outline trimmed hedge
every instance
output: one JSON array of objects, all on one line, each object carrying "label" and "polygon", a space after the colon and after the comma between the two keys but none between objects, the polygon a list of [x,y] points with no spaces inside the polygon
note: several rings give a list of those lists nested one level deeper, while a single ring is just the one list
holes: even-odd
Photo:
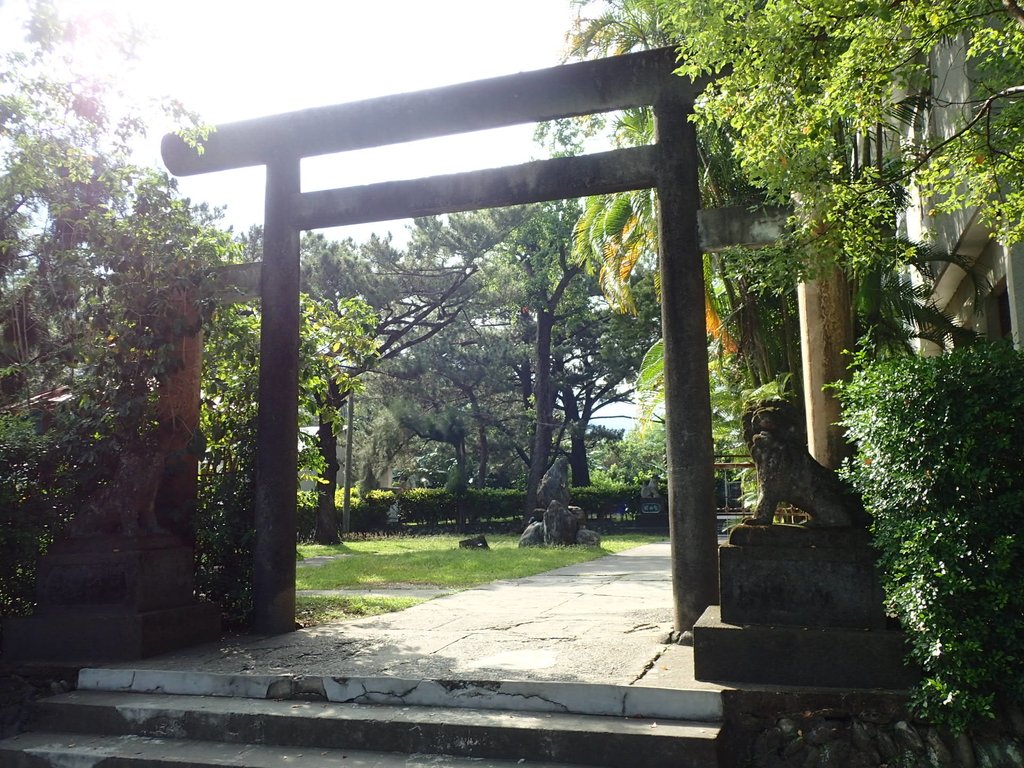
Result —
[{"label": "trimmed hedge", "polygon": [[611,517],[615,515],[631,514],[635,515],[636,511],[635,506],[640,494],[639,488],[635,484],[619,483],[609,483],[596,486],[579,487],[570,489],[575,504],[584,509],[589,519],[599,519]]},{"label": "trimmed hedge", "polygon": [[840,390],[845,409],[844,424],[859,450],[845,471],[874,517],[874,534],[888,606],[899,618],[910,639],[912,657],[924,671],[915,699],[924,717],[959,732],[998,713],[1001,701],[1024,704],[1024,471],[1024,356],[1007,345],[979,345],[940,357],[900,359],[870,366]]},{"label": "trimmed hedge", "polygon": [[[391,490],[373,490],[361,497],[353,495],[350,508],[350,527],[353,532],[368,532],[386,530],[389,526],[389,511],[397,501],[401,524],[428,527],[456,525],[459,499],[448,490],[441,488],[415,488],[398,493]],[[467,489],[462,498],[467,522],[471,524],[520,523],[526,494],[520,489]],[[633,514],[638,491],[632,484],[610,484],[605,485],[570,489],[574,504],[583,507],[589,519],[602,519],[618,514]],[[315,512],[315,494],[300,494],[298,531],[300,539],[310,539],[314,530]],[[339,489],[336,502],[339,516],[342,508],[342,493]]]}]

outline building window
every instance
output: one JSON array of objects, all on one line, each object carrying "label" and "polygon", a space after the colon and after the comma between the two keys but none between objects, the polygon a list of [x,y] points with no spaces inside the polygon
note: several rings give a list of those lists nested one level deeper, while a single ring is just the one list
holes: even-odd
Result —
[{"label": "building window", "polygon": [[1009,297],[1005,279],[994,286],[986,301],[986,334],[989,339],[1012,339],[1012,329]]}]

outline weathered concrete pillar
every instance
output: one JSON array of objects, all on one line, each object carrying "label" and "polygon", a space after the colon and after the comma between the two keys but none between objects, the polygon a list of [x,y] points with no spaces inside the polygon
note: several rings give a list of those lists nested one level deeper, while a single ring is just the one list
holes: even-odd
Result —
[{"label": "weathered concrete pillar", "polygon": [[1004,256],[1006,267],[1006,279],[1012,334],[1012,342],[1016,348],[1021,349],[1024,345],[1024,246],[1019,244],[1004,249]]},{"label": "weathered concrete pillar", "polygon": [[717,534],[714,501],[713,443],[712,438],[705,313],[705,291],[697,217],[699,202],[696,139],[693,125],[687,120],[692,107],[674,100],[655,105],[660,166],[658,184],[660,261],[668,483],[669,526],[672,549],[672,577],[675,607],[675,630],[688,633],[707,607],[718,602]]},{"label": "weathered concrete pillar", "polygon": [[849,353],[854,347],[853,317],[849,282],[839,268],[834,268],[820,277],[800,284],[798,290],[805,411],[809,452],[819,463],[834,470],[849,453],[843,429],[837,425],[841,415],[840,403],[826,385],[848,378]]},{"label": "weathered concrete pillar", "polygon": [[257,633],[278,634],[293,631],[295,627],[295,579],[298,411],[299,296],[299,231],[291,222],[291,199],[300,192],[300,166],[298,157],[283,155],[267,164],[263,265],[261,275],[261,325],[255,504],[255,529],[253,588],[254,607],[253,626]]}]

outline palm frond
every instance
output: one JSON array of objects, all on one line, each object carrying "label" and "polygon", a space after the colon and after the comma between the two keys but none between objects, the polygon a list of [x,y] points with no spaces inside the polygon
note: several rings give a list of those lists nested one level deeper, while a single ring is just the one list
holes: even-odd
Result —
[{"label": "palm frond", "polygon": [[664,404],[664,341],[659,339],[646,352],[641,363],[636,383],[636,389],[638,398],[639,418],[641,428],[649,425],[657,412]]}]

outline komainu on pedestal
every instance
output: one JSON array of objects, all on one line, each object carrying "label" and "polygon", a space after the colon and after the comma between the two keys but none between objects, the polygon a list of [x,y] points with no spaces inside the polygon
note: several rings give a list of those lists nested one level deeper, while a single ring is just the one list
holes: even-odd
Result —
[{"label": "komainu on pedestal", "polygon": [[[806,451],[798,413],[789,402],[773,401],[752,406],[743,416],[744,436],[758,472],[759,496],[754,516],[732,530],[728,542],[719,548],[720,605],[709,607],[693,627],[696,678],[707,681],[854,688],[903,688],[913,683],[917,672],[904,664],[905,638],[886,615],[866,513],[860,500],[833,471],[816,462]],[[792,504],[811,518],[803,525],[772,524],[778,504]]]}]

